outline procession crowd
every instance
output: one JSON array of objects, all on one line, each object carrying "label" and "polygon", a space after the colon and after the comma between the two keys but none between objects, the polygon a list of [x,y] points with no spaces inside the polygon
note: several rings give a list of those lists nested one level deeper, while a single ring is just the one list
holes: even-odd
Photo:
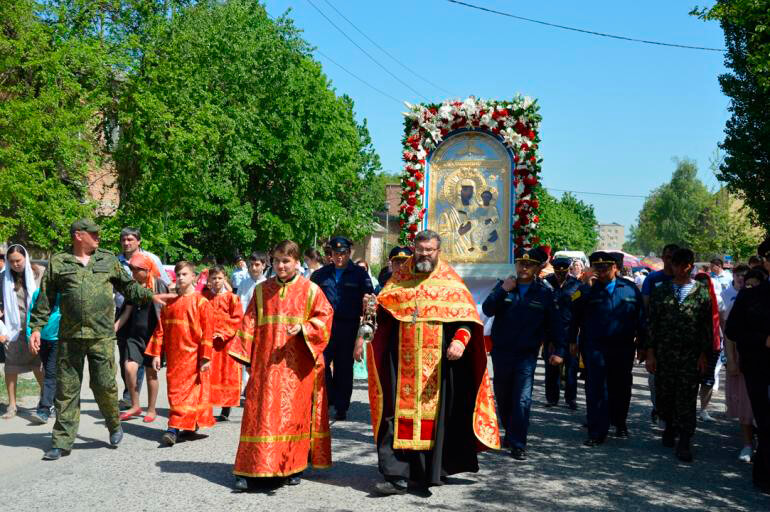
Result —
[{"label": "procession crowd", "polygon": [[[351,261],[351,241],[333,236],[320,252],[284,240],[267,253],[255,252],[238,262],[232,275],[216,263],[199,272],[185,260],[167,269],[156,255],[142,249],[139,229],[127,228],[120,233],[121,252],[117,256],[100,248],[99,226],[85,218],[71,224],[72,251],[53,255],[44,268],[34,265],[23,245],[8,246],[0,281],[0,331],[9,401],[4,420],[17,415],[16,386],[18,374],[34,372],[42,392],[32,420],[43,425],[54,416],[51,447],[42,458],[53,461],[70,453],[78,430],[84,361],[89,360],[90,385],[115,447],[123,440],[122,421],[156,422],[160,371],[165,368],[169,407],[168,424],[159,442],[172,447],[180,437],[229,419],[231,407],[245,407],[234,471],[236,490],[245,491],[264,478],[281,478],[296,486],[308,464],[321,469],[332,464],[329,410],[337,421],[345,421],[353,392],[353,364],[366,365],[373,431],[382,481],[375,490],[382,494],[403,494],[412,485],[442,485],[450,474],[478,471],[478,451],[506,448],[514,460],[525,460],[535,371],[539,358],[544,358],[547,407],[558,406],[563,388],[566,406],[577,411],[578,375],[583,373],[586,410],[586,448],[599,449],[611,435],[622,440],[632,434],[627,423],[635,361],[645,363],[652,403],[650,420],[662,423],[661,442],[682,462],[694,461],[692,442],[698,421],[710,421],[709,405],[725,363],[727,415],[739,421],[742,447],[737,458],[753,464],[753,481],[760,491],[770,494],[770,239],[763,242],[747,265],[735,265],[730,273],[719,258],[697,269],[693,251],[670,244],[662,249],[663,269],[644,275],[628,276],[620,253],[598,251],[590,255],[587,266],[579,259],[551,256],[548,248],[517,249],[515,256],[516,273],[499,281],[479,305],[455,270],[441,258],[441,237],[428,229],[417,234],[413,247],[394,247],[387,266],[374,280],[365,261]],[[119,401],[115,364],[117,347],[124,393]],[[140,392],[146,382],[147,407],[141,407]],[[488,355],[492,362],[493,380],[488,373]]]}]

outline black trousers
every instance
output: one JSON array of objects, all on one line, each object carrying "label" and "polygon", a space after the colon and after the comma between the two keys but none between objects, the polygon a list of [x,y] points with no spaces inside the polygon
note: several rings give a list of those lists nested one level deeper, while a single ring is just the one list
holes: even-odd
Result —
[{"label": "black trousers", "polygon": [[44,374],[43,385],[41,389],[41,394],[37,409],[38,412],[47,414],[51,411],[56,392],[56,370],[57,366],[56,362],[57,346],[57,341],[41,340],[39,355],[42,363]]},{"label": "black trousers", "polygon": [[334,407],[337,413],[343,413],[347,411],[350,405],[353,386],[353,352],[359,324],[357,321],[341,320],[334,320],[332,328],[330,341],[324,352],[326,385],[329,397],[329,404]]},{"label": "black trousers", "polygon": [[620,428],[625,428],[630,404],[632,385],[632,374],[635,350],[633,345],[607,347],[587,345],[584,350],[584,360],[587,372],[586,383],[586,392],[587,414],[589,437],[593,439],[604,439],[607,435],[610,425]]},{"label": "black trousers", "polygon": [[768,395],[768,389],[770,385],[770,351],[765,350],[760,354],[740,354],[741,367],[744,377],[755,421],[758,427],[758,446],[753,461],[753,479],[756,484],[770,487],[770,399]]}]

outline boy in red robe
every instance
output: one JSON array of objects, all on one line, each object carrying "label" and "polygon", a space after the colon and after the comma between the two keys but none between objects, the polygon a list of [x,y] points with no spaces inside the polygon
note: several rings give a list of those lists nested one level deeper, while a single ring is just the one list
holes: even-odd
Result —
[{"label": "boy in red robe", "polygon": [[246,399],[239,446],[233,472],[236,477],[235,490],[248,490],[247,478],[264,477],[288,477],[287,484],[299,484],[301,472],[307,467],[309,458],[314,468],[328,468],[331,464],[331,444],[328,416],[328,401],[325,386],[323,349],[327,346],[331,329],[333,310],[320,288],[296,272],[300,256],[299,247],[293,241],[283,241],[274,250],[273,263],[276,276],[258,285],[244,317],[239,336],[241,343],[230,348],[229,354],[252,367],[246,390]]},{"label": "boy in red robe", "polygon": [[213,317],[213,336],[214,340],[210,374],[211,386],[210,402],[212,406],[222,406],[221,413],[215,419],[219,421],[228,421],[231,407],[236,407],[240,405],[242,365],[239,361],[229,356],[227,351],[233,341],[237,339],[236,334],[241,325],[243,317],[243,310],[239,297],[227,289],[226,282],[226,274],[224,268],[220,266],[215,266],[208,269],[208,287],[204,292],[204,296],[208,299],[212,309]]},{"label": "boy in red robe", "polygon": [[174,267],[177,277],[176,288],[178,296],[170,300],[162,310],[160,320],[144,354],[153,357],[153,366],[157,372],[161,366],[161,354],[165,352],[167,364],[167,389],[170,412],[167,432],[163,433],[162,442],[169,447],[175,444],[181,431],[190,431],[213,426],[214,421],[210,397],[210,370],[213,347],[213,325],[211,307],[207,299],[195,290],[195,271],[191,263],[182,260]]}]

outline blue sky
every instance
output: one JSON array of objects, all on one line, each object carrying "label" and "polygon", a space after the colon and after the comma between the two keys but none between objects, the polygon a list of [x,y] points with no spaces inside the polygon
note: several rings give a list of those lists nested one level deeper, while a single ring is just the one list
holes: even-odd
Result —
[{"label": "blue sky", "polygon": [[[722,53],[653,46],[574,33],[473,10],[441,0],[383,1],[352,0],[267,0],[267,11],[275,17],[288,9],[307,41],[327,56],[392,97],[414,103],[426,101],[373,63],[311,5],[311,1],[348,35],[402,81],[432,101],[471,96],[506,100],[519,92],[538,99],[544,119],[541,127],[544,186],[553,189],[643,196],[670,179],[675,157],[695,159],[701,178],[711,189],[719,184],[708,167],[728,117],[728,99],[722,94],[716,77],[725,71]],[[546,2],[518,2],[498,0],[467,0],[474,4],[548,22],[637,38],[706,47],[724,47],[723,33],[716,22],[705,23],[687,14],[696,1],[651,0],[640,2],[550,0]],[[315,53],[338,94],[346,93],[354,99],[358,118],[367,118],[374,143],[386,170],[400,171],[403,105],[361,83],[319,53]],[[617,222],[627,227],[634,223],[644,199],[578,194],[579,198],[594,205],[599,223]],[[371,44],[333,9],[331,4],[380,46],[441,89],[412,74]]]}]

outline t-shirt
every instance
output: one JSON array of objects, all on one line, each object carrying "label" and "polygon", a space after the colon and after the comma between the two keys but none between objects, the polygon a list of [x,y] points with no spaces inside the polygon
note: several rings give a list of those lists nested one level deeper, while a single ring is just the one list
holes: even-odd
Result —
[{"label": "t-shirt", "polygon": [[339,282],[343,273],[345,269],[343,268],[335,268],[335,279],[336,283],[340,283]]},{"label": "t-shirt", "polygon": [[525,283],[517,283],[518,292],[520,297],[523,298],[526,294],[528,290],[531,285],[531,283],[523,284]]},{"label": "t-shirt", "polygon": [[674,293],[675,293],[678,303],[681,304],[683,303],[685,299],[690,293],[695,286],[695,281],[691,280],[691,281],[685,284],[673,284]]},{"label": "t-shirt", "polygon": [[249,274],[241,283],[237,290],[237,296],[239,297],[244,312],[244,314],[254,294],[254,290],[258,284],[264,282],[266,278],[263,272],[255,281]]},{"label": "t-shirt", "polygon": [[664,282],[672,280],[674,276],[666,274],[663,270],[659,270],[651,273],[644,281],[643,283],[641,292],[643,296],[650,297],[652,290]]}]

